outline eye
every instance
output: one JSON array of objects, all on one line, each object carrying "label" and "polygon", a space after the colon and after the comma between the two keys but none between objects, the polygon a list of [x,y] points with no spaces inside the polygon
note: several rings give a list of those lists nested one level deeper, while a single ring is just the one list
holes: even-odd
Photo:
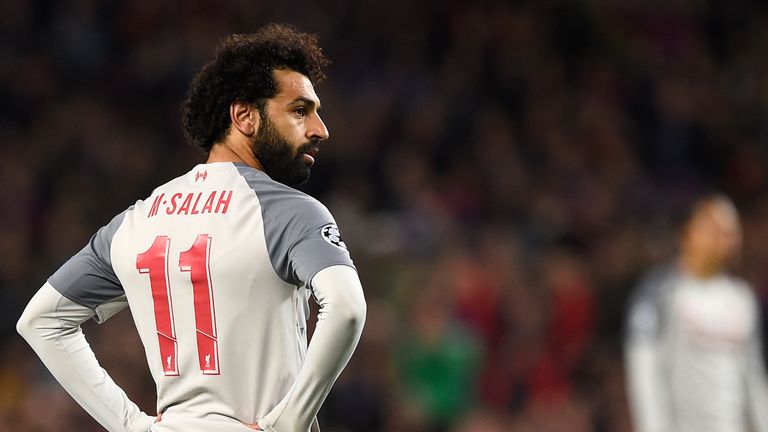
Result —
[{"label": "eye", "polygon": [[299,107],[294,110],[294,112],[300,117],[304,117],[306,114],[306,108],[304,107]]}]

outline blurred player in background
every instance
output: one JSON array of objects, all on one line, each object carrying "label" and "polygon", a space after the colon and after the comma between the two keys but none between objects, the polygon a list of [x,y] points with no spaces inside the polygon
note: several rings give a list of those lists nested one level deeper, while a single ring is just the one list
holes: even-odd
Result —
[{"label": "blurred player in background", "polygon": [[[173,432],[262,430],[288,432],[317,429],[315,418],[332,385],[351,356],[361,334],[366,308],[360,281],[331,214],[319,202],[291,187],[306,182],[321,142],[330,135],[319,115],[320,103],[313,86],[323,78],[322,68],[328,63],[314,37],[286,26],[269,25],[250,35],[236,35],[223,39],[215,56],[191,82],[184,106],[184,125],[187,138],[208,153],[208,162],[155,189],[148,199],[138,201],[97,232],[88,244],[50,277],[28,305],[18,323],[18,329],[61,384],[100,424],[111,431]],[[101,323],[127,306],[131,309],[157,389],[157,419],[142,412],[99,365],[79,326],[90,317]],[[310,293],[320,305],[319,321],[308,349],[306,329]]]},{"label": "blurred player in background", "polygon": [[722,196],[708,196],[695,204],[681,232],[679,258],[669,267],[652,270],[640,285],[631,303],[625,349],[629,399],[637,432],[747,432],[750,426],[757,432],[768,432],[768,391],[761,349],[759,306],[751,289],[746,282],[728,274],[727,267],[738,254],[741,246],[741,230],[737,211],[731,201]]}]

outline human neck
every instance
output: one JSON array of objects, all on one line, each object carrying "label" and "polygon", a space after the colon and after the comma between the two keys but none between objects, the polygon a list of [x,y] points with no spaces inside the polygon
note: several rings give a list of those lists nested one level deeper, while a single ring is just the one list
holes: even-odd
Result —
[{"label": "human neck", "polygon": [[688,254],[682,254],[679,260],[679,266],[688,273],[698,278],[704,279],[712,277],[718,274],[722,271],[722,267],[703,258]]},{"label": "human neck", "polygon": [[206,163],[225,162],[242,162],[253,168],[263,171],[263,166],[250,151],[247,151],[241,147],[231,145],[227,142],[213,144],[209,154]]}]

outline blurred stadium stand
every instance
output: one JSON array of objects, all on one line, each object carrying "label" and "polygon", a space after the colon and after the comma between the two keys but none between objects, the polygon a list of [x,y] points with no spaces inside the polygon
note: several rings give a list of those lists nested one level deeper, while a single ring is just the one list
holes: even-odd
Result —
[{"label": "blurred stadium stand", "polygon": [[[364,1],[270,2],[236,1],[167,2],[106,0],[51,1],[5,0],[0,5],[0,200],[0,431],[95,431],[100,429],[53,381],[13,328],[23,306],[51,272],[83,245],[95,230],[160,183],[181,174],[204,157],[183,142],[178,111],[189,79],[212,54],[217,39],[226,33],[250,31],[269,21],[287,22],[317,34],[332,61],[327,81],[318,87],[332,139],[323,147],[306,191],[331,207],[356,261],[369,301],[368,324],[359,349],[320,413],[324,431],[610,432],[630,430],[624,393],[621,342],[625,301],[641,270],[672,255],[675,239],[674,216],[702,191],[716,189],[731,195],[742,212],[747,244],[738,270],[757,288],[764,306],[768,300],[768,41],[768,6],[763,2],[662,0],[509,2],[503,1]],[[128,312],[103,325],[89,324],[85,332],[103,364],[143,409],[154,414],[154,389]]]}]

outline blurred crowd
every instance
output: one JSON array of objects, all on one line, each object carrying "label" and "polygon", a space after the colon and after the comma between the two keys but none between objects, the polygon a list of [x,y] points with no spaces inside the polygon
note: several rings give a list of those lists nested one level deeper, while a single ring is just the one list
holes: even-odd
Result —
[{"label": "blurred crowd", "polygon": [[[328,205],[338,221],[365,287],[369,309],[363,341],[320,412],[323,431],[629,432],[621,349],[626,299],[641,272],[673,256],[677,216],[699,193],[718,189],[733,198],[742,213],[746,243],[737,271],[754,285],[765,307],[768,298],[768,39],[768,4],[746,1],[643,0],[483,1],[324,1],[291,3],[248,1],[50,1],[4,0],[0,5],[0,163],[0,296],[0,431],[94,431],[100,428],[58,386],[13,328],[25,303],[59,265],[82,246],[96,229],[154,188],[204,159],[202,154],[183,142],[179,110],[188,81],[212,55],[217,40],[227,33],[251,31],[268,21],[286,22],[317,34],[332,62],[327,81],[317,87],[332,139],[323,146],[306,191]],[[128,311],[100,326],[89,322],[84,331],[103,366],[143,409],[154,415],[155,391]]]}]

